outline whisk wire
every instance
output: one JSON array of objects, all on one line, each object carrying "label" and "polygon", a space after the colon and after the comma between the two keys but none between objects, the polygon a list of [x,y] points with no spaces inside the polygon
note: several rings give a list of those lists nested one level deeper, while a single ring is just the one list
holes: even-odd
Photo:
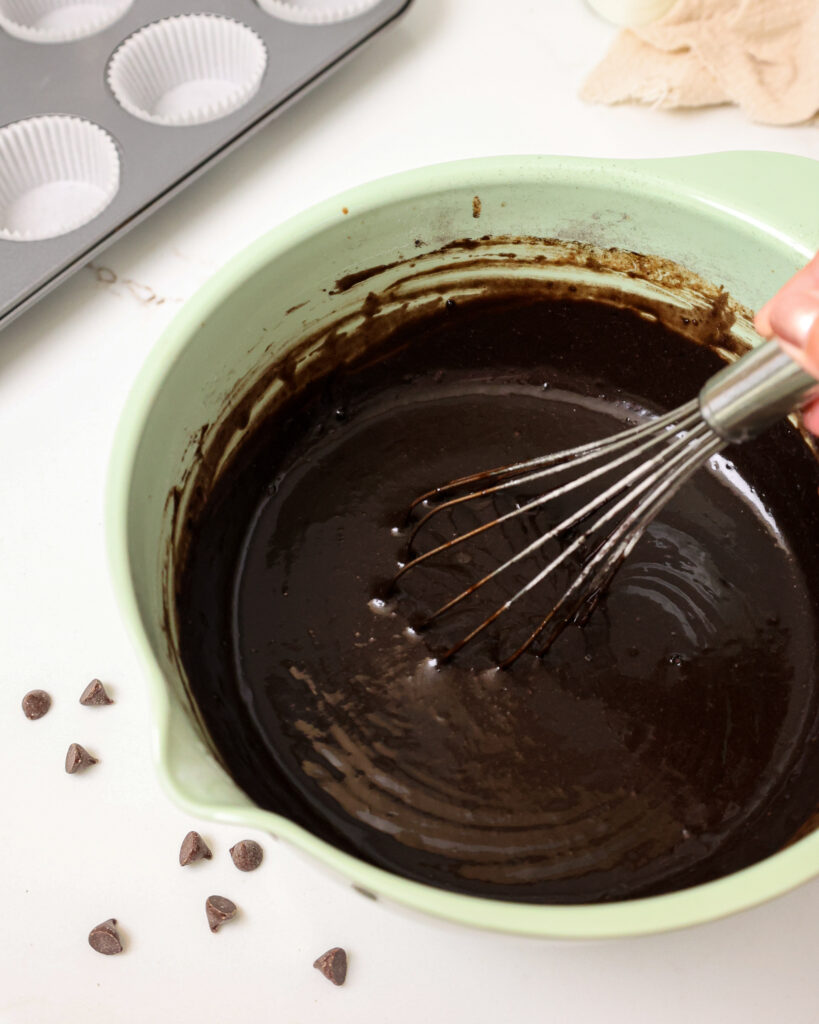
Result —
[{"label": "whisk wire", "polygon": [[[399,569],[396,580],[419,564],[480,534],[486,530],[534,510],[624,465],[667,438],[667,417],[647,425],[627,431],[633,437],[645,437],[644,442],[615,459],[577,478],[534,499],[487,523],[483,524],[412,559]],[[607,442],[571,449],[565,456],[581,451],[587,454],[564,464],[556,465],[445,501],[427,512],[412,530],[407,545],[410,551],[419,531],[434,515],[463,503],[481,498],[511,487],[521,487],[557,472],[604,457],[612,451],[621,448],[628,442],[619,441],[611,446]],[[697,423],[698,417],[695,408],[676,425],[676,432],[684,432]],[[437,490],[439,494],[456,487],[455,482]],[[424,499],[420,499],[411,506],[415,507]],[[540,539],[544,544],[551,536]],[[475,478],[465,477],[463,481],[467,482]],[[630,481],[620,481],[618,490],[623,484]],[[575,524],[566,522],[563,528]],[[518,557],[524,557],[528,550]]]},{"label": "whisk wire", "polygon": [[[583,506],[573,514],[542,535],[438,609],[429,617],[429,621],[443,615],[510,567],[533,554],[545,544],[571,529],[614,498],[618,493],[636,483],[655,462],[651,461],[641,464]],[[591,481],[629,461],[654,445],[653,440],[606,465],[525,505],[439,546],[405,566],[396,577],[433,555],[452,548],[486,530],[524,513]],[[553,570],[577,548],[576,544],[564,550],[559,557],[543,571],[544,575]],[[522,589],[503,606],[504,611],[541,580],[541,576]],[[687,435],[675,440],[668,448],[666,454],[672,454],[680,447],[691,442]],[[608,518],[602,518],[594,529],[606,522]],[[584,533],[577,542],[582,543],[588,535]],[[629,496],[629,500],[640,491],[635,491]]]},{"label": "whisk wire", "polygon": [[[494,578],[553,540],[569,540],[556,557],[442,656],[447,661],[578,551],[588,554],[570,585],[520,647],[501,664],[507,668],[549,630],[539,653],[544,653],[569,620],[585,621],[611,579],[659,510],[695,471],[729,443],[746,441],[769,427],[808,396],[815,396],[819,385],[771,339],[711,376],[694,400],[646,424],[631,427],[607,439],[460,478],[424,493],[411,504],[410,515],[427,500],[438,499],[437,504],[420,518],[409,537],[409,552],[420,530],[435,516],[455,506],[508,489],[527,486],[563,472],[601,460],[601,464],[492,520],[406,561],[392,582],[428,560],[494,527],[531,512],[628,464],[661,445],[658,450],[580,508],[450,600],[427,619],[427,624],[447,613]],[[578,536],[566,537],[582,523],[587,523]],[[457,492],[473,487],[477,489],[461,494]]]},{"label": "whisk wire", "polygon": [[[709,458],[726,445],[719,437],[713,434],[704,447],[695,451],[664,480],[662,489],[647,495],[623,521],[614,533],[597,548],[569,589],[522,646],[500,666],[508,667],[526,651],[552,621],[556,625],[546,641],[536,652],[539,657],[546,653],[566,623],[577,620],[585,605],[596,602],[660,509],[671,499],[679,486],[701,466],[703,459]],[[571,604],[571,598],[576,595],[576,600]],[[583,622],[589,616],[583,615]]]},{"label": "whisk wire", "polygon": [[[636,499],[665,476],[669,490],[676,484],[679,463],[686,467],[691,461],[698,465],[701,458],[699,451],[689,455],[692,446],[712,434],[707,425],[701,423],[689,433],[676,439],[666,450],[640,466],[630,475],[641,479],[595,521],[591,526],[562,549],[558,555],[488,617],[441,656],[442,661],[448,660],[483,631],[527,593],[532,590]],[[663,491],[650,493],[596,550],[565,593],[524,643],[501,667],[507,667],[525,652],[554,619],[564,625],[578,609],[574,608],[568,615],[562,615],[562,609],[577,592],[585,593],[583,585],[601,562],[655,501],[665,493],[666,485],[664,481]],[[552,537],[566,530],[568,524],[585,517],[632,483],[625,477],[550,532]],[[515,555],[490,575],[495,575],[524,556],[522,552]],[[546,541],[542,536],[529,546],[529,554]],[[429,618],[429,623],[443,613],[443,609]],[[461,599],[473,592],[471,588],[460,595]]]},{"label": "whisk wire", "polygon": [[[674,425],[677,430],[685,430],[698,420],[697,402],[692,402],[678,410],[676,416],[666,415],[648,423],[629,428],[605,440],[591,443],[510,466],[498,468],[458,479],[426,493],[414,501],[410,507],[410,515],[421,503],[479,481],[494,478],[501,478],[501,482],[436,504],[415,525],[407,541],[410,549],[418,533],[434,516],[457,505],[493,494],[505,489],[522,487],[549,476],[607,456],[636,441],[646,439],[642,446],[632,450],[618,460],[601,467],[596,476],[602,475],[665,439],[669,425]],[[566,486],[566,491],[549,491],[542,501],[548,501],[586,483],[591,478],[581,477]],[[430,551],[423,557],[428,557],[438,551]],[[508,516],[527,510],[522,508]],[[411,568],[409,563],[402,571]]]},{"label": "whisk wire", "polygon": [[554,463],[577,464],[577,457],[589,451],[595,457],[623,447],[642,434],[651,433],[676,424],[698,410],[698,401],[694,399],[675,410],[644,423],[629,427],[607,438],[513,464],[503,466],[454,479],[445,484],[427,491],[415,499],[410,506],[410,513],[423,502],[480,481],[500,477],[515,477],[537,466],[547,466]]}]

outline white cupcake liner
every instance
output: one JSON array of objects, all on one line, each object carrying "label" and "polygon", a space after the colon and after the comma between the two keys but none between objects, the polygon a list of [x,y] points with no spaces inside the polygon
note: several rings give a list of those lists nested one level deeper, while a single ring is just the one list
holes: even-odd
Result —
[{"label": "white cupcake liner", "polygon": [[334,23],[355,17],[377,6],[380,0],[257,0],[259,6],[269,14],[282,19],[302,24],[319,25]]},{"label": "white cupcake liner", "polygon": [[125,14],[134,0],[0,0],[0,27],[17,38],[36,43],[62,43],[96,34],[111,25]]},{"label": "white cupcake liner", "polygon": [[56,115],[31,118],[0,128],[0,239],[15,241],[31,241],[59,236],[75,229],[92,220],[104,210],[116,195],[119,185],[119,159],[116,146],[109,134],[95,124],[80,118]]},{"label": "white cupcake liner", "polygon": [[242,107],[258,91],[267,63],[267,51],[260,37],[244,24],[222,16],[206,14],[176,16],[150,24],[126,39],[114,53],[108,65],[107,81],[116,99],[124,109],[137,118],[162,126],[190,126],[216,120]]}]

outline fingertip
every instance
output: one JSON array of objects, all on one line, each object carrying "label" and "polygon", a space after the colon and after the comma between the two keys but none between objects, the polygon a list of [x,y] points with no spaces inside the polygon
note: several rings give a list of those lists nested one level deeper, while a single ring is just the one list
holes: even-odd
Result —
[{"label": "fingertip", "polygon": [[804,348],[807,365],[809,371],[819,378],[819,317],[817,317],[809,328],[805,342]]},{"label": "fingertip", "polygon": [[773,301],[770,313],[770,324],[775,334],[802,349],[806,349],[812,336],[814,336],[819,322],[819,291],[801,291],[788,290],[780,293]]},{"label": "fingertip", "polygon": [[768,300],[757,312],[754,318],[754,326],[757,332],[768,339],[773,333],[770,318],[770,312],[771,300]]},{"label": "fingertip", "polygon": [[816,252],[804,269],[804,272],[807,278],[812,281],[815,285],[819,284],[819,252]]}]

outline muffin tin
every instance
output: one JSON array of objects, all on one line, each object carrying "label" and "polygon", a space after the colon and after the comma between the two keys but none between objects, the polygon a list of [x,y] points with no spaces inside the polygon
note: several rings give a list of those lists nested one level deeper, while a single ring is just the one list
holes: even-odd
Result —
[{"label": "muffin tin", "polygon": [[411,0],[211,0],[203,11],[169,0],[0,0],[0,328],[7,323],[294,101],[404,11]]}]

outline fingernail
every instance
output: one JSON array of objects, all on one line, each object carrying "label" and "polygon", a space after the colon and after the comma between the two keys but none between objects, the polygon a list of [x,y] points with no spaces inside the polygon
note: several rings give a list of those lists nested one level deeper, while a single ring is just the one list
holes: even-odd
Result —
[{"label": "fingernail", "polygon": [[819,291],[808,291],[791,294],[784,294],[772,304],[770,312],[770,322],[775,333],[780,337],[803,349],[819,317]]}]

